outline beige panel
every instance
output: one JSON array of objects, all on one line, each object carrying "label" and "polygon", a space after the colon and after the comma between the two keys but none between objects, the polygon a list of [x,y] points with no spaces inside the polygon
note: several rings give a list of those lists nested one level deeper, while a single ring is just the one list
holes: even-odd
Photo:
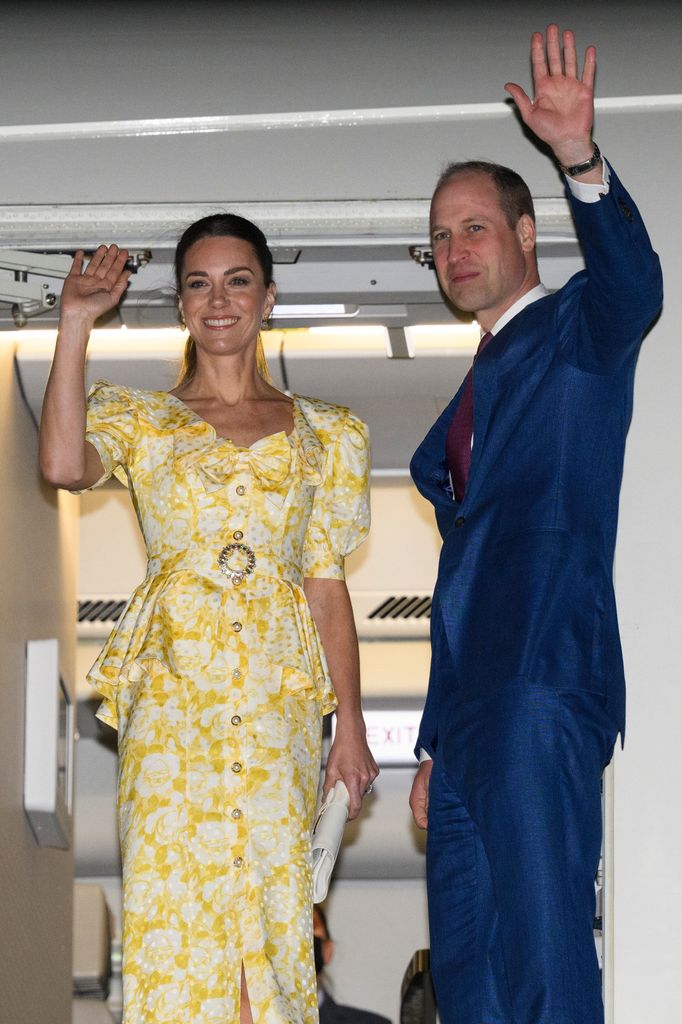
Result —
[{"label": "beige panel", "polygon": [[75,639],[73,608],[75,597],[76,501],[70,495],[59,495],[38,483],[36,430],[18,394],[13,363],[13,347],[0,344],[0,516],[2,520],[0,551],[3,579],[0,591],[0,663],[2,667],[2,712],[0,716],[0,814],[2,838],[0,845],[0,892],[4,938],[0,960],[0,1021],[4,1024],[20,1021],[68,1024],[71,1008],[72,852],[38,847],[25,817],[22,804],[25,644],[28,639],[60,637],[61,670],[68,687],[73,686]]}]

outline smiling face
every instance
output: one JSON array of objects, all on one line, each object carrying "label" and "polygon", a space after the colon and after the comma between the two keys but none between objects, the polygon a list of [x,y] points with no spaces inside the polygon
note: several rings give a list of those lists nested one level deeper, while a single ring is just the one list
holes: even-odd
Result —
[{"label": "smiling face", "polygon": [[434,264],[441,287],[453,304],[463,311],[475,313],[478,321],[485,330],[490,329],[503,313],[527,291],[539,283],[535,253],[535,228],[532,218],[526,214],[520,217],[515,227],[511,227],[501,206],[496,186],[486,173],[466,173],[457,175],[443,184],[434,195],[431,207],[431,235]]},{"label": "smiling face", "polygon": [[182,266],[180,296],[182,315],[199,354],[228,355],[255,349],[256,341],[263,320],[270,315],[275,299],[275,284],[265,285],[261,267],[251,244],[245,240],[229,236],[215,236],[198,239],[186,252]]}]

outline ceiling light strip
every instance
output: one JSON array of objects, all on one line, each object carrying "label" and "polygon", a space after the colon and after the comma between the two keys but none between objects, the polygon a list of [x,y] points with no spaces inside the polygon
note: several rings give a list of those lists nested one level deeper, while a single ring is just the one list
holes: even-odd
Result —
[{"label": "ceiling light strip", "polygon": [[[514,109],[510,102],[453,104],[273,113],[238,114],[39,124],[8,125],[0,126],[0,142],[92,140],[106,138],[140,138],[156,136],[259,131],[360,127],[365,126],[430,124],[466,120],[484,120],[511,117]],[[682,94],[602,98],[595,101],[596,111],[613,113],[666,112],[682,110]]]}]

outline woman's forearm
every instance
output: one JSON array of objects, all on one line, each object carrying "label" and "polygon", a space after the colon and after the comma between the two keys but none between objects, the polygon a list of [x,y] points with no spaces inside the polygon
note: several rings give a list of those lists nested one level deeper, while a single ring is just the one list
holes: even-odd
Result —
[{"label": "woman's forearm", "polygon": [[84,379],[86,351],[91,326],[86,317],[74,315],[61,319],[53,362],[43,402],[40,431],[39,456],[41,471],[46,480],[55,486],[75,488],[82,484],[87,471],[87,459],[85,438],[86,404]]},{"label": "woman's forearm", "polygon": [[328,756],[324,787],[326,793],[340,778],[346,784],[350,800],[349,818],[355,818],[360,810],[363,796],[367,793],[379,771],[367,743],[365,725],[361,707],[359,659],[357,638],[350,599],[344,581],[305,579],[304,589],[323,644],[331,677],[338,698],[336,734]]},{"label": "woman's forearm", "polygon": [[360,674],[358,644],[351,603],[346,585],[343,581],[316,579],[305,579],[304,586],[306,596],[321,639],[338,702],[337,720],[361,718]]}]

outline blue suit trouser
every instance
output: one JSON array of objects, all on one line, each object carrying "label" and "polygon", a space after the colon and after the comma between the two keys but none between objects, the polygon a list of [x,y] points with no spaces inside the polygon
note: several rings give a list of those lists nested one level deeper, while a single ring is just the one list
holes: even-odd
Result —
[{"label": "blue suit trouser", "polygon": [[559,690],[524,683],[511,685],[483,699],[458,705],[435,761],[430,781],[427,874],[433,977],[442,1024],[603,1024],[600,978],[593,935],[595,903],[594,881],[600,855],[602,828],[600,777],[612,754],[617,729],[606,713],[604,698],[591,692]]}]

